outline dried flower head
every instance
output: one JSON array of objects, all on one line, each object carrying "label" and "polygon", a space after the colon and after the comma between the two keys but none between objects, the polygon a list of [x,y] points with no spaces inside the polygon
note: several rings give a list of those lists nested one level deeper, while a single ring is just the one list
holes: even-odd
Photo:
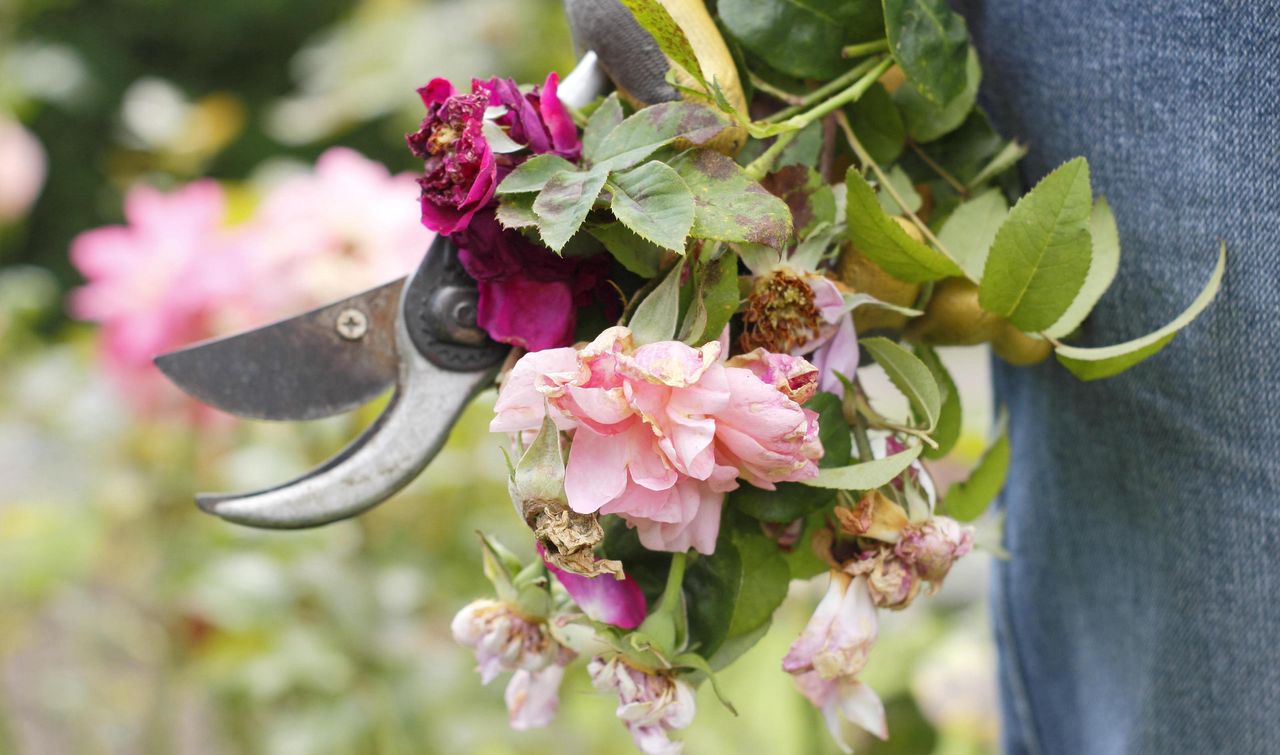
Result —
[{"label": "dried flower head", "polygon": [[798,347],[817,338],[823,321],[812,287],[804,278],[783,267],[756,278],[756,282],[742,310],[743,330],[739,343],[744,351],[760,348],[779,353],[789,353]]}]

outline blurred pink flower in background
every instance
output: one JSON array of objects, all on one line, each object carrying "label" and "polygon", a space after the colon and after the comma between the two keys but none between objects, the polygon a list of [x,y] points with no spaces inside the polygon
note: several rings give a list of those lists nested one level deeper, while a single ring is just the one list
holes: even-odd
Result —
[{"label": "blurred pink flower in background", "polygon": [[417,186],[410,175],[392,176],[384,167],[348,149],[334,148],[321,155],[313,170],[287,179],[271,188],[250,220],[233,227],[227,223],[226,197],[219,183],[206,179],[166,193],[144,186],[133,187],[125,197],[125,225],[99,228],[82,233],[71,242],[71,259],[88,283],[70,294],[72,315],[101,324],[100,348],[104,364],[136,408],[146,411],[188,405],[151,364],[154,356],[202,339],[223,335],[315,307],[409,273],[421,258],[433,235],[421,227],[412,208]]},{"label": "blurred pink flower in background", "polygon": [[0,115],[0,224],[15,221],[25,216],[39,195],[46,177],[47,163],[44,150],[38,139],[18,122]]},{"label": "blurred pink flower in background", "polygon": [[243,232],[249,237],[257,285],[248,287],[248,293],[260,300],[259,308],[271,316],[282,316],[354,294],[410,273],[420,261],[434,235],[421,226],[415,212],[416,183],[410,174],[392,175],[385,167],[348,148],[331,148],[319,157],[313,170],[286,179],[272,186]]},{"label": "blurred pink flower in background", "polygon": [[89,283],[71,294],[69,307],[75,317],[101,323],[100,346],[106,368],[119,380],[127,396],[143,408],[152,409],[165,401],[161,377],[151,364],[151,358],[164,351],[211,335],[220,329],[217,319],[227,313],[229,300],[248,285],[247,272],[248,250],[224,229],[225,203],[223,192],[217,183],[206,179],[167,194],[145,186],[133,188],[125,198],[124,212],[127,225],[102,227],[78,235],[71,244],[71,260]]}]

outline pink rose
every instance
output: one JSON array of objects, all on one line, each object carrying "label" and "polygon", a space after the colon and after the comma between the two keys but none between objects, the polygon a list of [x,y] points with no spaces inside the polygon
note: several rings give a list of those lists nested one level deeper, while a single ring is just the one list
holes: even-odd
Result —
[{"label": "pink rose", "polygon": [[718,450],[724,462],[737,468],[741,476],[756,487],[772,490],[775,482],[809,479],[817,475],[817,462],[823,454],[818,437],[817,413],[800,407],[799,402],[812,397],[817,370],[802,359],[756,351],[729,360],[725,371],[731,400],[717,416],[716,434]]},{"label": "pink rose", "polygon": [[713,552],[724,494],[736,488],[739,475],[764,487],[778,481],[803,479],[817,475],[816,460],[822,456],[815,414],[804,409],[795,401],[811,395],[810,366],[802,360],[760,352],[738,363],[720,361],[722,345],[714,341],[696,349],[674,340],[636,347],[627,328],[612,327],[580,350],[559,349],[525,355],[508,376],[499,395],[492,431],[530,432],[541,425],[545,402],[554,408],[557,426],[574,434],[566,468],[565,489],[570,508],[580,513],[618,514],[638,529],[642,544],[654,550]]}]

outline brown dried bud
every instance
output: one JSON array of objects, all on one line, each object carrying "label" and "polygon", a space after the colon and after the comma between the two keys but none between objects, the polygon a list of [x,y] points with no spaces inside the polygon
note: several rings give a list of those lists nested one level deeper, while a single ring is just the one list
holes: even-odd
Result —
[{"label": "brown dried bud", "polygon": [[906,511],[877,490],[873,490],[864,495],[854,508],[836,507],[835,514],[840,523],[842,532],[859,537],[864,537],[891,543],[898,542],[902,532],[910,523]]},{"label": "brown dried bud", "polygon": [[560,501],[524,501],[522,515],[543,548],[545,558],[558,568],[587,577],[610,574],[619,579],[623,578],[622,564],[617,561],[596,559],[592,549],[605,538],[596,514],[584,515],[573,511]]}]

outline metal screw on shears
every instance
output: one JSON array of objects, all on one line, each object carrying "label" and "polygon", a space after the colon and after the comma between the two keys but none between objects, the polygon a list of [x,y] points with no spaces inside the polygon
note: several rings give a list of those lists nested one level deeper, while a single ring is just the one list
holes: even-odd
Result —
[{"label": "metal screw on shears", "polygon": [[341,310],[336,321],[336,330],[342,338],[353,341],[358,340],[364,336],[368,328],[368,320],[366,315],[360,310],[353,308]]}]

